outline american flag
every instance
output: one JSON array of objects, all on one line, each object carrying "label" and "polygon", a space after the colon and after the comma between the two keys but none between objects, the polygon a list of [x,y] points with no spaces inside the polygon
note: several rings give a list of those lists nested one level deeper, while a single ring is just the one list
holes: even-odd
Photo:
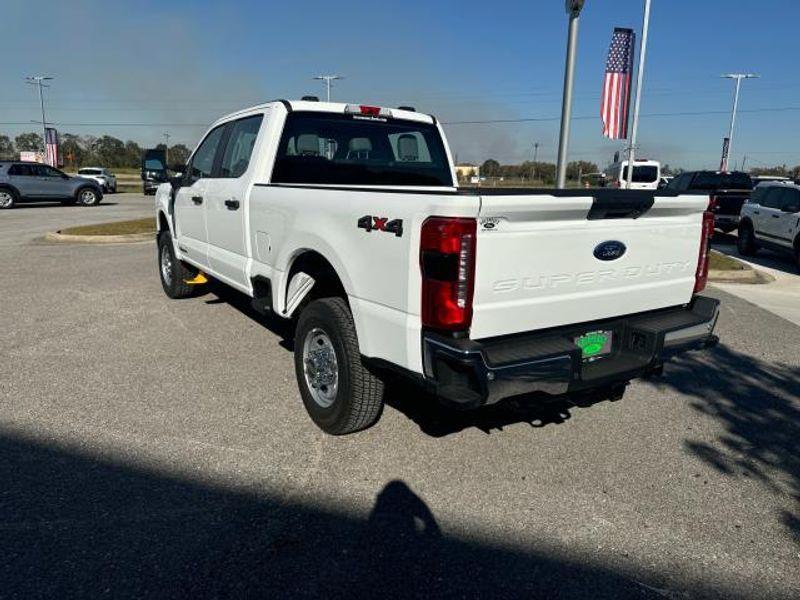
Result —
[{"label": "american flag", "polygon": [[631,88],[635,42],[635,34],[632,29],[620,28],[615,28],[608,56],[601,100],[601,115],[603,123],[603,135],[611,139],[626,139],[628,135],[628,128]]},{"label": "american flag", "polygon": [[45,139],[45,163],[53,167],[58,167],[58,134],[56,129],[47,127],[45,131],[46,136]]}]

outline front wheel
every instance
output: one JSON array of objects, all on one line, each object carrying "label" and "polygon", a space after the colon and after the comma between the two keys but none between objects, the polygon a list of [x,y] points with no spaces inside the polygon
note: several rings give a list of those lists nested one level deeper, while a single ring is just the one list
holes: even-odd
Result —
[{"label": "front wheel", "polygon": [[383,406],[383,382],[368,370],[362,361],[352,315],[346,302],[340,298],[324,298],[310,303],[301,313],[297,327],[294,347],[296,378],[305,407],[315,424],[328,434],[339,435],[351,433],[371,427],[380,417]]},{"label": "front wheel", "polygon": [[178,299],[190,297],[195,293],[195,286],[185,283],[197,276],[197,270],[192,269],[186,265],[175,256],[171,235],[165,231],[158,235],[158,266],[162,287],[167,296],[173,299]]},{"label": "front wheel", "polygon": [[737,251],[741,256],[750,257],[755,255],[757,250],[753,227],[749,223],[741,225],[738,232],[737,247]]}]

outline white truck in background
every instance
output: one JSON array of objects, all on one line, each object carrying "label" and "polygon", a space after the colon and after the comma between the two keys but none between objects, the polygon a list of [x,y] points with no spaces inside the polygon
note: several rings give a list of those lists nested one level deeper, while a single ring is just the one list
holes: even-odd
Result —
[{"label": "white truck in background", "polygon": [[456,407],[474,408],[517,395],[558,395],[587,390],[620,390],[630,379],[660,371],[667,356],[713,344],[719,301],[697,294],[705,287],[713,217],[706,211],[709,197],[611,189],[571,190],[459,189],[442,128],[433,117],[404,108],[280,100],[233,113],[214,123],[190,158],[182,177],[157,189],[158,263],[163,289],[171,299],[193,295],[209,276],[248,295],[257,311],[296,321],[294,344],[296,375],[303,402],[313,421],[327,433],[344,434],[371,426],[381,415],[386,373],[402,373]]},{"label": "white truck in background", "polygon": [[615,188],[637,190],[657,190],[661,185],[661,167],[658,161],[647,159],[635,159],[630,187],[628,187],[628,168],[629,160],[620,160],[617,156],[614,162],[605,170],[606,180],[606,185]]}]

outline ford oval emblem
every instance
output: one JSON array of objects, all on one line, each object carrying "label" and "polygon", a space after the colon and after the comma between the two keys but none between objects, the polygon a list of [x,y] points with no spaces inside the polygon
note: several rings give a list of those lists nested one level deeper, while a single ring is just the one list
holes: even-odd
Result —
[{"label": "ford oval emblem", "polygon": [[618,259],[624,255],[626,251],[626,247],[625,244],[619,241],[612,240],[610,241],[606,241],[601,243],[596,246],[593,253],[596,258],[603,261],[610,261]]}]

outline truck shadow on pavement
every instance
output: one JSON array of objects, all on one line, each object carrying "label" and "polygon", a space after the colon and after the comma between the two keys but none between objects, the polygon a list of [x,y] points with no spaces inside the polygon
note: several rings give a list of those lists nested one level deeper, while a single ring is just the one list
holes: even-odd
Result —
[{"label": "truck shadow on pavement", "polygon": [[723,344],[705,353],[689,354],[671,363],[665,370],[665,376],[657,381],[656,387],[667,386],[692,399],[691,405],[696,411],[716,420],[724,427],[724,431],[713,443],[690,439],[685,442],[687,450],[730,478],[754,478],[779,497],[792,499],[793,508],[783,512],[780,519],[800,545],[800,367],[768,362],[735,351]]},{"label": "truck shadow on pavement", "polygon": [[[0,431],[0,595],[4,598],[213,598],[236,597],[271,598],[298,597],[349,598],[372,597],[492,597],[659,598],[654,589],[665,584],[663,575],[628,563],[624,574],[611,566],[588,562],[565,549],[511,550],[497,542],[465,541],[444,533],[426,503],[402,481],[391,481],[378,493],[372,511],[365,520],[328,501],[313,506],[260,487],[244,491],[202,481],[202,471],[192,471],[192,477],[168,474],[193,470],[189,465],[145,459],[146,466],[115,458],[113,450],[78,450],[80,443],[62,446],[23,435],[6,427]],[[670,574],[696,590],[705,588],[703,583],[688,583],[678,574]]]},{"label": "truck shadow on pavement", "polygon": [[569,397],[525,396],[505,400],[493,405],[466,411],[460,410],[443,405],[435,396],[418,387],[400,380],[394,381],[387,388],[385,399],[387,405],[402,413],[418,425],[425,434],[434,437],[443,437],[471,428],[477,429],[487,434],[503,431],[505,427],[523,423],[535,428],[566,423],[571,417],[572,411],[581,408],[586,408],[601,402],[619,400],[619,395],[608,392],[599,392],[595,394]]}]

